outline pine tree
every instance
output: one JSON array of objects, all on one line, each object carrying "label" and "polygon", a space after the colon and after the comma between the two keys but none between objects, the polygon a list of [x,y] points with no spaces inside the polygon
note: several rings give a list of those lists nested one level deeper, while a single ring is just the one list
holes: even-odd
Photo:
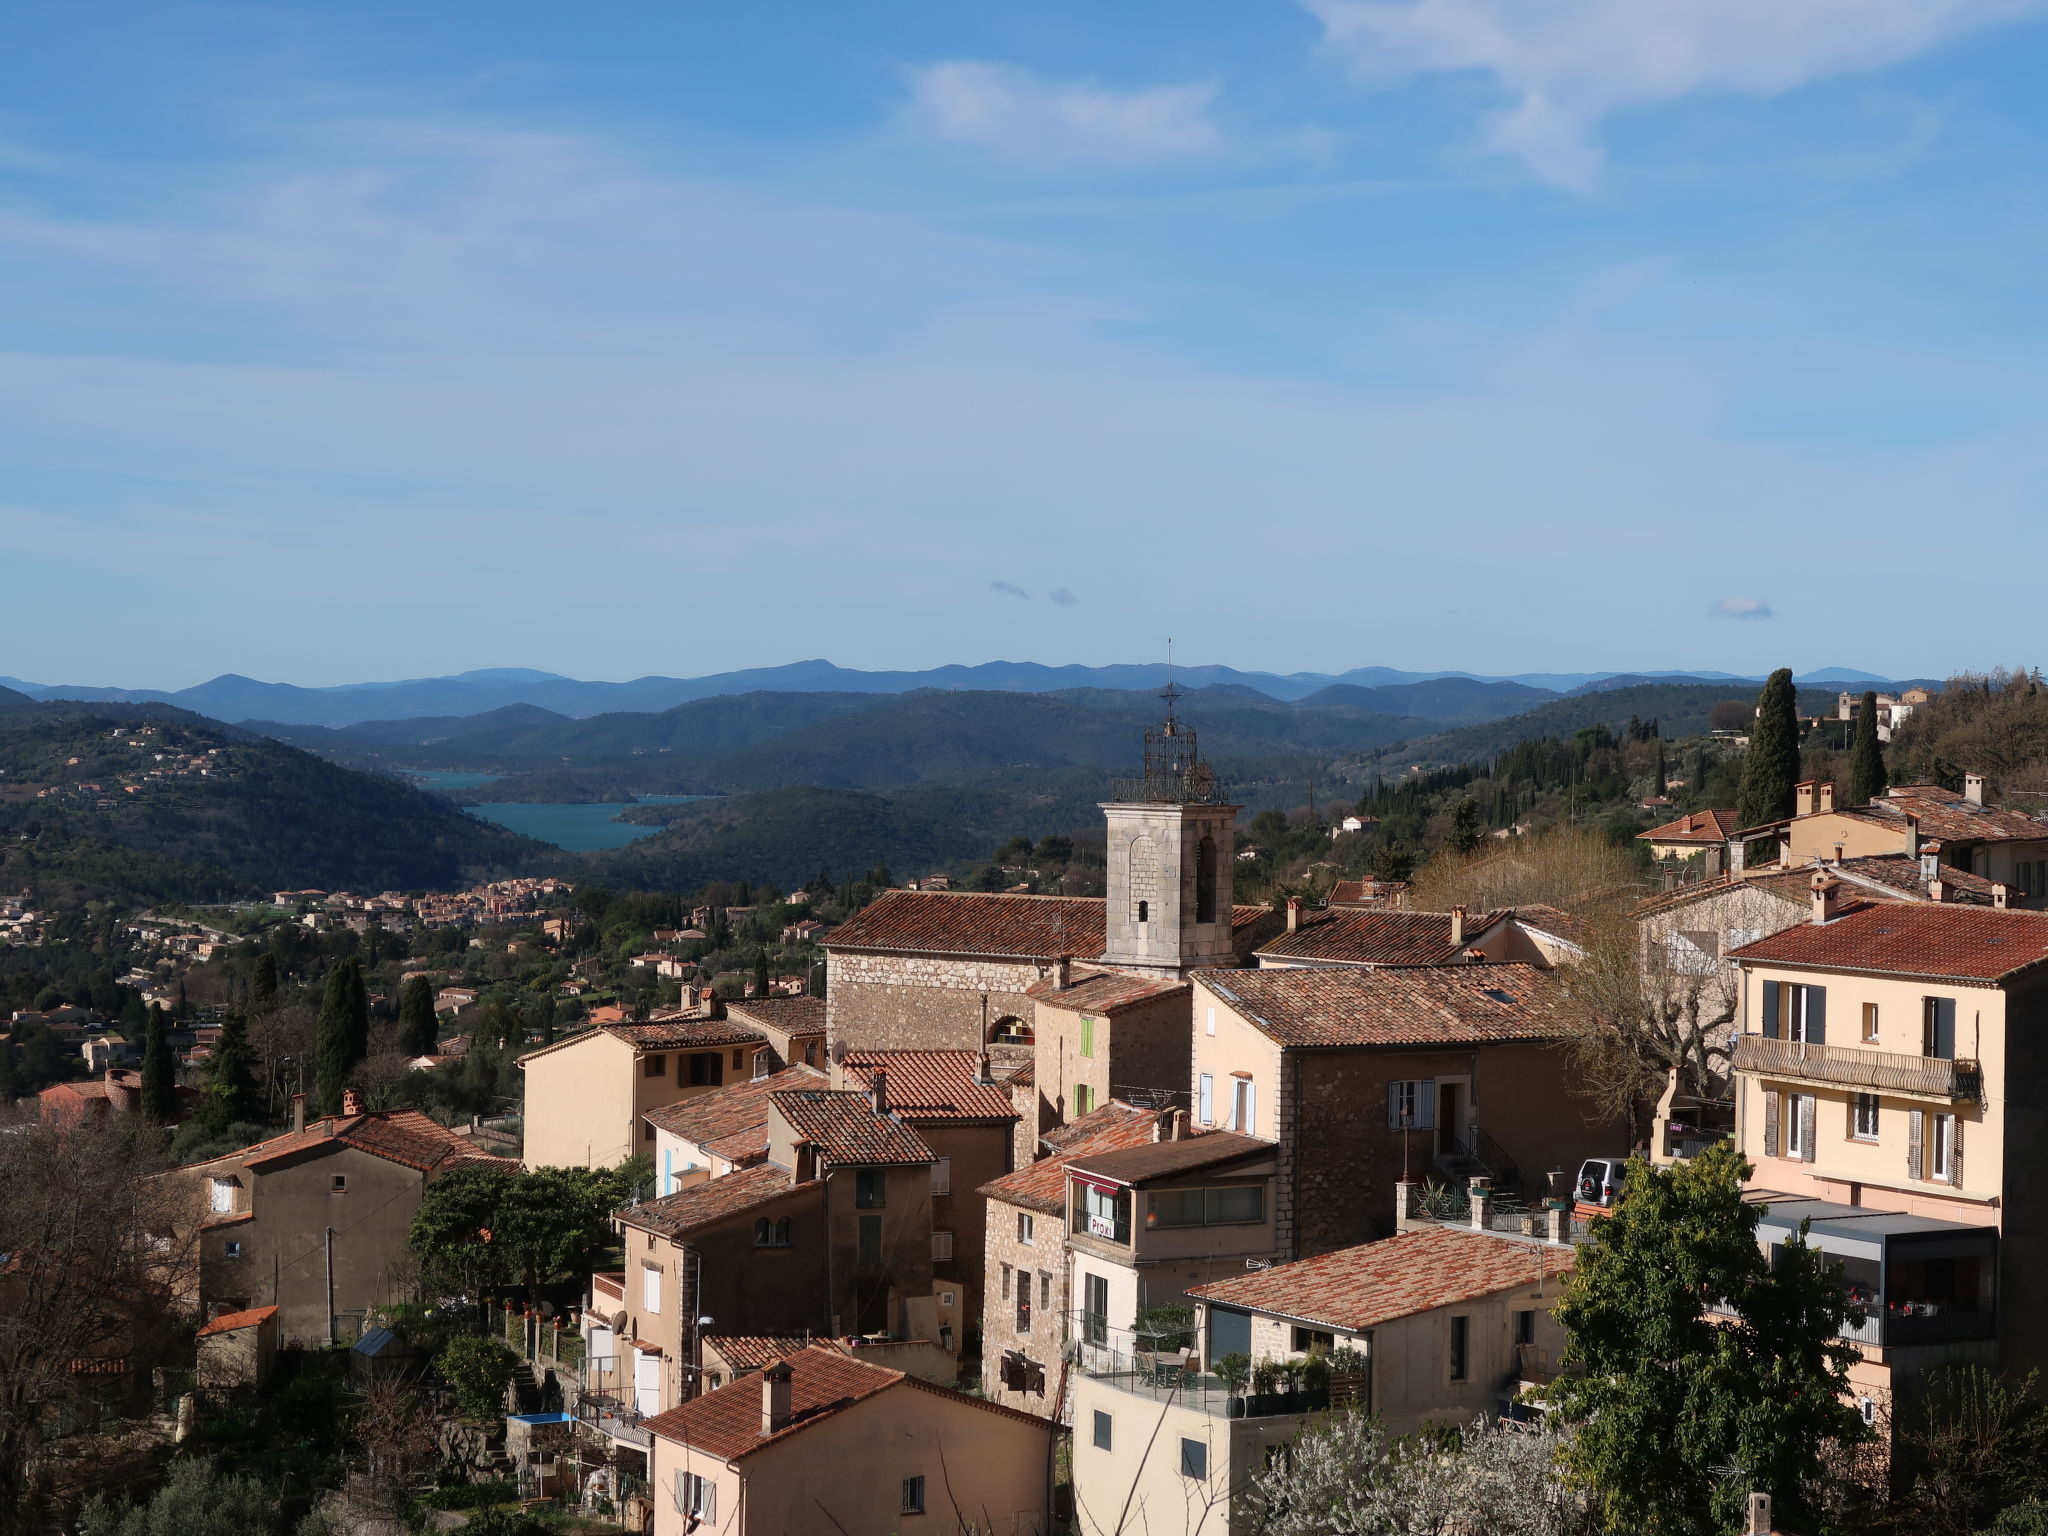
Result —
[{"label": "pine tree", "polygon": [[1446,846],[1460,853],[1468,853],[1478,848],[1483,840],[1479,827],[1479,809],[1475,801],[1465,796],[1452,806],[1450,826],[1445,838]]},{"label": "pine tree", "polygon": [[754,982],[753,995],[758,999],[768,997],[770,983],[768,954],[764,946],[757,951],[754,973]]},{"label": "pine tree", "polygon": [[415,975],[405,982],[401,993],[400,1014],[400,1049],[408,1058],[433,1054],[438,1040],[438,1022],[434,1008],[434,996],[431,983],[425,975]]},{"label": "pine tree", "polygon": [[168,1125],[177,1118],[178,1099],[176,1091],[175,1070],[164,1015],[159,1007],[151,1005],[147,1023],[141,1085],[141,1111],[148,1119],[159,1125]]},{"label": "pine tree", "polygon": [[1846,807],[1864,805],[1882,795],[1888,784],[1888,774],[1877,732],[1877,708],[1875,691],[1866,691],[1862,697],[1850,759],[1847,793],[1843,803]]},{"label": "pine tree", "polygon": [[1800,774],[1796,693],[1790,669],[1781,668],[1771,673],[1759,695],[1757,715],[1752,727],[1750,741],[1744,757],[1736,808],[1739,827],[1758,827],[1793,815],[1796,789]]},{"label": "pine tree", "polygon": [[277,961],[274,955],[267,952],[257,957],[251,973],[249,995],[250,1007],[257,1012],[265,1012],[275,1007],[278,999],[279,982]]},{"label": "pine tree", "polygon": [[229,1011],[223,1018],[221,1034],[206,1065],[199,1116],[208,1130],[217,1134],[238,1123],[255,1121],[259,1112],[253,1053],[248,1042],[245,1017],[238,1011]]}]

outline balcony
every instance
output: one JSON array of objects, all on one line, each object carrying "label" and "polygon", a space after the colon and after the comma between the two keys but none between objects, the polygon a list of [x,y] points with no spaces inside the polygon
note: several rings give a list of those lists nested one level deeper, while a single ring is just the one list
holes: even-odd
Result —
[{"label": "balcony", "polygon": [[1982,1095],[1982,1074],[1977,1061],[1900,1054],[1865,1047],[1817,1044],[1746,1034],[1737,1037],[1733,1069],[1781,1080],[1881,1092],[1894,1092],[1955,1101],[1977,1101]]},{"label": "balcony", "polygon": [[1328,1387],[1262,1394],[1231,1391],[1219,1377],[1183,1364],[1176,1353],[1128,1352],[1077,1341],[1067,1346],[1079,1373],[1115,1389],[1162,1406],[1170,1404],[1222,1419],[1295,1417],[1329,1407],[1332,1395]]},{"label": "balcony", "polygon": [[1996,1337],[1998,1231],[1874,1208],[1797,1199],[1767,1201],[1758,1229],[1759,1240],[1774,1251],[1805,1224],[1805,1241],[1838,1264],[1843,1285],[1863,1315],[1842,1325],[1841,1337],[1870,1345],[1893,1347],[1986,1340]]}]

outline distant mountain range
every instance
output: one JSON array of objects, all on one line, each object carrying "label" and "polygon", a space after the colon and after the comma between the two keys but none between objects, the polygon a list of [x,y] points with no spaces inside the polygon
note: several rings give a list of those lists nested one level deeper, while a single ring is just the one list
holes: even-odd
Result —
[{"label": "distant mountain range", "polygon": [[[649,713],[704,699],[755,693],[899,694],[924,689],[1046,693],[1078,689],[1157,690],[1170,676],[1164,662],[1086,667],[1003,661],[911,671],[863,671],[812,660],[689,678],[649,676],[622,683],[583,681],[532,669],[492,668],[441,677],[311,688],[226,674],[190,688],[173,691],[36,683],[0,676],[0,687],[34,699],[171,704],[218,720],[340,727],[367,721],[457,720],[523,704],[572,720],[619,712]],[[1457,671],[1415,672],[1368,665],[1337,674],[1244,671],[1224,666],[1175,666],[1171,678],[1187,688],[1240,687],[1283,702],[1310,701],[1333,689],[1382,690],[1414,686],[1419,701],[1433,698],[1426,686],[1451,681],[1521,689],[1520,707],[1526,708],[1558,695],[1654,682],[1721,682],[1754,687],[1761,679],[1716,672],[1654,671],[1477,675]],[[1892,681],[1839,666],[1800,675],[1801,686],[1868,686]],[[1454,719],[1418,702],[1411,713],[1427,719]],[[1393,712],[1383,698],[1374,712]]]}]

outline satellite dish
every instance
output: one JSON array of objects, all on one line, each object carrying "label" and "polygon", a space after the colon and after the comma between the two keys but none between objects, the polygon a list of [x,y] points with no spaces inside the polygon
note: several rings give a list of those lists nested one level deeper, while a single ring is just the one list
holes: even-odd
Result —
[{"label": "satellite dish", "polygon": [[622,1309],[613,1313],[610,1319],[610,1327],[614,1334],[623,1334],[627,1326],[629,1320],[627,1312]]},{"label": "satellite dish", "polygon": [[543,1299],[540,1303],[539,1310],[542,1318],[553,1318],[558,1310],[552,1302]]}]

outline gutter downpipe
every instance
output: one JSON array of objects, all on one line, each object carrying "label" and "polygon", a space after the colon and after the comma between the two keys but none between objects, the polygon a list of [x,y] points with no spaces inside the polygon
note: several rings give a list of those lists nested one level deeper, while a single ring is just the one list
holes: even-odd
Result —
[{"label": "gutter downpipe", "polygon": [[334,1307],[333,1245],[334,1232],[331,1226],[324,1229],[325,1266],[326,1324],[325,1344],[328,1349],[336,1346]]}]

